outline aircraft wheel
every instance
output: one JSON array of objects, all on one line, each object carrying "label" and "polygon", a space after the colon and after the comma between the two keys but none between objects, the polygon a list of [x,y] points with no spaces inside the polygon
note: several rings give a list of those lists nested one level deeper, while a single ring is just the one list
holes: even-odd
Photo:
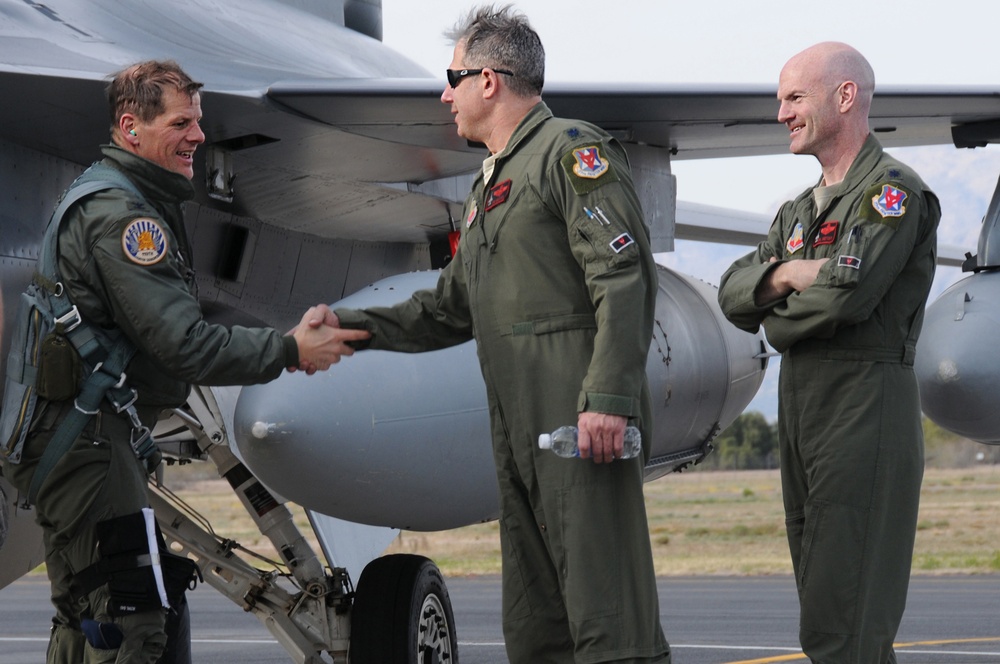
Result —
[{"label": "aircraft wheel", "polygon": [[374,559],[364,569],[358,582],[352,611],[351,626],[350,664],[458,664],[457,638],[450,599],[440,569],[430,560],[418,555],[395,554]]}]

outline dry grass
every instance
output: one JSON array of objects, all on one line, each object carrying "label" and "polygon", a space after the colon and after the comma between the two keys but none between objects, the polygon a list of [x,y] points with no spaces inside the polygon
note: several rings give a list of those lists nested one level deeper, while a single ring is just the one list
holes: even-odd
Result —
[{"label": "dry grass", "polygon": [[[662,478],[646,485],[647,508],[657,575],[753,575],[791,573],[784,531],[778,471],[697,471]],[[924,480],[913,570],[915,574],[1000,573],[1000,465],[958,469],[927,469]],[[446,575],[494,574],[500,572],[498,524],[486,523],[443,532],[403,532],[388,551],[416,553],[433,558]],[[256,532],[224,481],[192,480],[178,493],[211,520],[218,532],[270,557],[275,557],[273,547]],[[311,535],[303,510],[293,507],[296,523]]]}]

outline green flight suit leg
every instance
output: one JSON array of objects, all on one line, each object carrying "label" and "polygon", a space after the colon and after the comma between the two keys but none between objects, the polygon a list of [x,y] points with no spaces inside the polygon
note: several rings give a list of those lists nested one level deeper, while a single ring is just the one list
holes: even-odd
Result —
[{"label": "green flight suit leg", "polygon": [[[96,523],[107,519],[137,512],[148,505],[145,471],[128,444],[131,426],[126,420],[103,412],[94,418],[63,458],[53,469],[41,487],[35,507],[38,521],[44,530],[47,562],[56,616],[47,656],[47,664],[87,663],[154,664],[166,645],[165,611],[146,611],[117,619],[107,614],[108,591],[106,585],[100,586],[81,601],[73,601],[70,589],[73,576],[97,561]],[[52,404],[40,414],[25,447],[22,463],[5,467],[4,472],[14,486],[25,493],[42,454],[64,413],[72,404]],[[98,651],[86,643],[84,658],[79,657],[80,638],[69,633],[79,629],[81,617],[90,617],[101,623],[115,623],[125,637],[119,649]]]},{"label": "green flight suit leg", "polygon": [[919,420],[913,416],[920,411],[912,367],[900,363],[819,359],[813,354],[797,354],[794,348],[783,356],[780,381],[779,436],[787,533],[800,599],[800,641],[807,656],[817,664],[893,664],[896,660],[892,646],[905,606],[923,470],[923,443]]},{"label": "green flight suit leg", "polygon": [[[569,664],[670,662],[670,654],[659,621],[658,601],[649,538],[635,538],[631,533],[648,531],[642,488],[639,458],[598,465],[589,460],[560,458],[550,452],[527,446],[519,451],[520,473],[515,471],[514,457],[501,448],[496,454],[501,494],[501,540],[503,559],[503,601],[505,641],[510,664]],[[521,478],[529,476],[530,489]]]},{"label": "green flight suit leg", "polygon": [[46,553],[46,568],[51,590],[51,602],[56,609],[56,614],[53,618],[50,640],[47,650],[46,661],[51,664],[77,664],[83,662],[86,642],[80,627],[79,610],[83,606],[74,601],[64,580],[72,577],[72,573],[68,571],[61,556],[52,554],[53,548],[49,541],[51,533],[46,529],[43,533],[43,540]]}]

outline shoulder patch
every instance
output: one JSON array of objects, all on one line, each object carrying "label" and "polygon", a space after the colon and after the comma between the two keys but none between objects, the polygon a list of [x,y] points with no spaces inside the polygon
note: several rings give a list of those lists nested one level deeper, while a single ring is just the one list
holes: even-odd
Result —
[{"label": "shoulder patch", "polygon": [[573,173],[579,177],[592,179],[596,179],[608,172],[610,165],[607,160],[602,158],[598,146],[590,146],[574,150],[573,155],[576,161],[573,167]]},{"label": "shoulder patch", "polygon": [[130,222],[123,231],[121,242],[124,253],[131,261],[139,265],[148,266],[158,263],[168,252],[168,244],[166,235],[158,222],[152,218],[140,217]]},{"label": "shoulder patch", "polygon": [[881,182],[868,188],[861,200],[858,212],[860,217],[868,221],[888,225],[895,229],[905,217],[910,201],[909,202],[910,193],[898,184]]},{"label": "shoulder patch", "polygon": [[561,158],[560,163],[568,175],[575,192],[579,195],[589,193],[601,185],[619,180],[618,174],[608,157],[601,153],[600,145],[594,145],[574,149],[567,153]]},{"label": "shoulder patch", "polygon": [[880,191],[871,198],[874,209],[883,217],[901,217],[905,214],[906,208],[904,204],[907,197],[907,193],[899,188],[889,184],[883,184]]}]

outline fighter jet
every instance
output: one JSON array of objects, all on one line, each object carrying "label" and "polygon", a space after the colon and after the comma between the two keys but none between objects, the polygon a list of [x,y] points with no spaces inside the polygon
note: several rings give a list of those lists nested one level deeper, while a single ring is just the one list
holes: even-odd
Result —
[{"label": "fighter jet", "polygon": [[[239,3],[179,0],[122,4],[114,0],[0,0],[0,312],[0,359],[7,357],[18,297],[31,278],[44,227],[62,190],[99,155],[97,145],[107,142],[106,76],[140,59],[173,58],[205,86],[202,92],[206,144],[197,152],[196,199],[185,208],[203,309],[213,322],[290,328],[305,308],[321,301],[356,307],[395,303],[431,283],[450,258],[449,238],[484,150],[458,139],[448,110],[438,99],[445,82],[381,44],[381,0],[244,0]],[[440,530],[497,518],[498,509],[484,388],[472,342],[446,350],[416,355],[366,351],[318,375],[288,374],[268,385],[245,389],[196,387],[184,407],[164,415],[154,434],[166,458],[214,465],[281,556],[281,573],[257,568],[234,554],[235,542],[187,511],[166,480],[153,483],[152,504],[170,547],[196,561],[207,583],[259,618],[296,663],[458,661],[456,633],[445,581],[431,560],[409,555],[379,556],[401,529]],[[774,87],[548,84],[543,96],[555,114],[585,119],[606,128],[627,147],[656,252],[672,251],[674,238],[751,244],[766,236],[769,218],[676,201],[672,160],[786,153],[787,133],[777,121]],[[709,454],[714,437],[740,414],[760,387],[770,353],[763,336],[743,333],[724,321],[712,285],[660,266],[655,329],[646,364],[656,410],[648,480],[682,469]],[[878,89],[872,113],[873,129],[886,147],[952,142],[952,132],[976,143],[995,139],[1000,112],[998,89]],[[0,534],[8,530],[0,556],[0,588],[42,563],[41,534],[16,491],[1,478]],[[290,503],[304,507],[322,551],[314,551],[291,518]],[[969,290],[965,320],[996,311],[987,295]],[[951,265],[963,260],[958,250],[942,253]],[[972,280],[989,278],[990,258]]]}]

